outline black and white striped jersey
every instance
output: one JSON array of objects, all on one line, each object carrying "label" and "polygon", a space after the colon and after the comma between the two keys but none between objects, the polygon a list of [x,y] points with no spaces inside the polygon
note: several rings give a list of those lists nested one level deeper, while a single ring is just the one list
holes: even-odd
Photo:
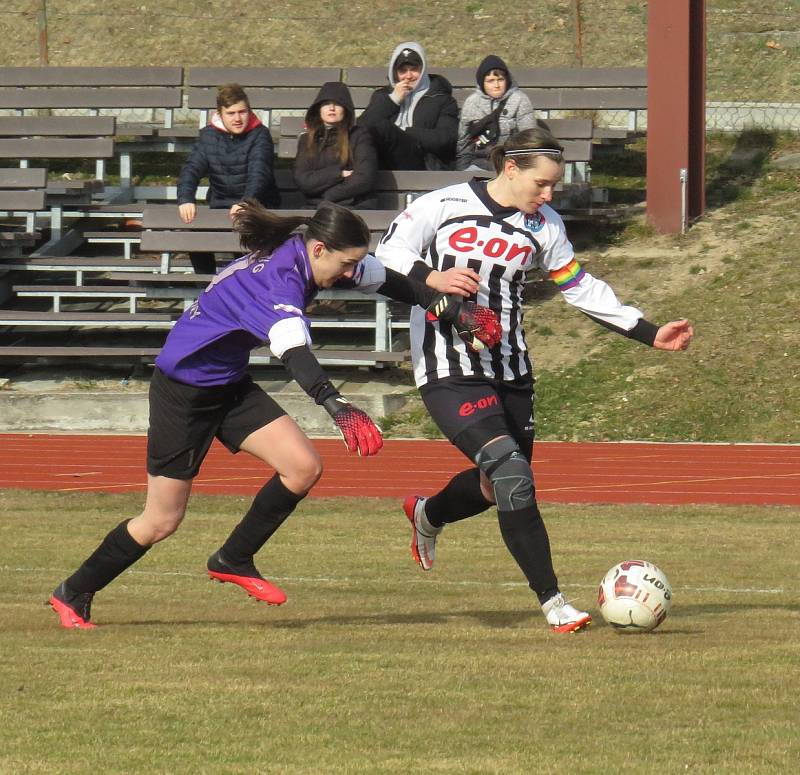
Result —
[{"label": "black and white striped jersey", "polygon": [[503,339],[497,347],[477,353],[471,352],[447,323],[427,320],[424,309],[413,307],[411,314],[411,341],[415,380],[418,386],[450,376],[476,375],[511,381],[532,372],[522,326],[522,295],[527,273],[534,268],[543,268],[558,285],[566,301],[601,322],[623,332],[630,331],[642,317],[640,310],[620,304],[610,286],[582,270],[576,259],[561,218],[555,210],[544,204],[533,216],[499,205],[487,194],[486,181],[474,179],[468,183],[454,185],[419,197],[393,221],[374,254],[387,266],[422,280],[432,270],[444,271],[455,266],[468,266],[480,275],[480,287],[474,300],[498,312],[503,330]]}]

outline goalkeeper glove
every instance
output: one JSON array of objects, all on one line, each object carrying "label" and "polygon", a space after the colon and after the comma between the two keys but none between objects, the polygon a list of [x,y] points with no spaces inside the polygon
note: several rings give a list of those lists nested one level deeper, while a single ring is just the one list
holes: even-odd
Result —
[{"label": "goalkeeper glove", "polygon": [[341,396],[337,395],[326,399],[322,405],[331,416],[339,431],[349,452],[357,452],[361,456],[368,456],[375,455],[383,447],[383,439],[380,429],[366,413],[351,404]]},{"label": "goalkeeper glove", "polygon": [[450,323],[454,328],[459,337],[474,351],[479,351],[486,347],[492,348],[499,343],[502,333],[500,322],[496,312],[474,302],[465,300],[455,294],[439,294],[427,309],[428,320],[438,320]]}]

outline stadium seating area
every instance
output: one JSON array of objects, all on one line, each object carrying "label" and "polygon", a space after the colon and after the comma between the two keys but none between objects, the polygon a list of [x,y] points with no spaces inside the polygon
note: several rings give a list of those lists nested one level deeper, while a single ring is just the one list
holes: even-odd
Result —
[{"label": "stadium seating area", "polygon": [[[148,152],[186,152],[214,105],[217,84],[238,81],[276,140],[278,182],[285,208],[301,206],[290,170],[304,113],[324,81],[341,80],[349,85],[357,110],[364,109],[374,88],[385,84],[386,68],[158,68],[25,67],[0,69],[0,189],[0,359],[7,363],[41,359],[108,358],[152,361],[172,322],[195,296],[206,278],[191,273],[188,255],[194,251],[237,252],[238,244],[225,211],[202,209],[189,227],[178,219],[174,185],[139,186],[133,169],[146,169]],[[591,190],[590,163],[597,143],[627,140],[638,128],[638,113],[646,108],[646,70],[637,68],[579,69],[513,68],[515,77],[542,119],[565,146],[567,170],[556,206],[567,218],[580,216],[598,195]],[[404,359],[401,336],[407,311],[378,297],[332,292],[322,295],[313,316],[316,328],[327,330],[320,356],[322,362],[381,365]],[[378,184],[379,210],[362,210],[375,243],[396,214],[416,195],[471,178],[472,172],[386,172],[380,173]],[[450,79],[459,104],[474,87],[473,68],[430,68]],[[604,110],[624,111],[628,116],[625,128],[597,127],[588,116]],[[120,178],[111,185],[106,167],[111,159]],[[148,120],[127,120],[132,111],[148,114]],[[85,176],[87,159],[94,162],[94,176]],[[255,362],[270,362],[267,352],[255,354]],[[57,159],[59,177],[47,172]]]}]

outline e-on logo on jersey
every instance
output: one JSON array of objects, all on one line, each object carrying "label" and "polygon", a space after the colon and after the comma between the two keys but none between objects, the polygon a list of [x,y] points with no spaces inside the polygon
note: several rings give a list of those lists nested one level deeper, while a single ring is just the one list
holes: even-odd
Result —
[{"label": "e-on logo on jersey", "polygon": [[472,253],[473,255],[482,254],[485,258],[508,263],[518,260],[521,267],[529,263],[531,256],[538,247],[534,242],[532,245],[529,233],[508,224],[502,224],[489,218],[477,217],[460,221],[474,220],[475,225],[463,226],[452,231],[447,238],[447,247],[458,254]]},{"label": "e-on logo on jersey", "polygon": [[477,411],[486,409],[498,405],[498,399],[497,395],[493,394],[488,396],[482,397],[475,401],[468,401],[462,404],[459,408],[459,415],[463,417],[471,416]]}]

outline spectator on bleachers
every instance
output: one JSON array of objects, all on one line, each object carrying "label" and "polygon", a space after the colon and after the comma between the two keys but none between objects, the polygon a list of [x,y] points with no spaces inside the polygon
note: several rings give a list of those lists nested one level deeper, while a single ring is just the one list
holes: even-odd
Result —
[{"label": "spectator on bleachers", "polygon": [[458,106],[452,94],[452,86],[445,77],[428,73],[424,50],[418,42],[406,42],[396,46],[389,63],[388,73],[389,85],[375,90],[367,108],[359,119],[358,125],[369,128],[375,144],[381,168],[397,170],[450,169],[454,161],[458,128]]},{"label": "spectator on bleachers", "polygon": [[494,170],[489,158],[489,153],[494,146],[503,143],[513,134],[536,126],[533,107],[528,97],[518,88],[506,63],[499,56],[489,55],[481,62],[476,71],[476,89],[465,101],[461,111],[457,149],[456,169],[462,170],[471,169]]},{"label": "spectator on bleachers", "polygon": [[[270,209],[280,205],[280,196],[273,173],[274,145],[269,131],[250,108],[249,98],[241,86],[234,83],[219,87],[217,95],[217,109],[207,126],[200,130],[197,141],[181,171],[177,189],[177,200],[180,217],[184,223],[191,223],[196,215],[196,196],[198,185],[203,177],[208,177],[209,183],[207,202],[211,209],[228,209],[232,219],[244,199],[254,199]],[[213,273],[217,270],[213,253],[193,253],[190,258],[196,273]]]},{"label": "spectator on bleachers", "polygon": [[353,101],[347,86],[340,82],[326,82],[305,115],[306,132],[299,137],[293,177],[308,206],[315,207],[323,200],[332,201],[344,206],[373,209],[378,205],[374,189],[378,166],[376,153],[369,131],[355,125],[355,111]]}]

